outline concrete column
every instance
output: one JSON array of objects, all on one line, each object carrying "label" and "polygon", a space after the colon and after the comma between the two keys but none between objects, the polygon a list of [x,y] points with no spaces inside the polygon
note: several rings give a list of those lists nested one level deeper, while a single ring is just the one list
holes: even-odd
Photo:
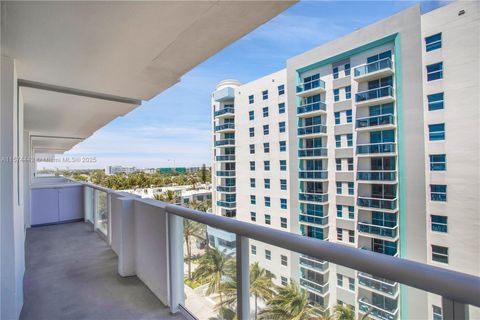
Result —
[{"label": "concrete column", "polygon": [[168,213],[168,247],[169,273],[170,295],[169,304],[171,313],[178,313],[180,305],[184,305],[184,263],[183,240],[183,218],[180,217],[173,214]]},{"label": "concrete column", "polygon": [[[112,209],[114,213],[119,220],[119,233],[113,237],[119,239],[118,248],[118,256],[119,260],[118,265],[118,272],[120,276],[124,277],[136,275],[135,246],[134,212],[133,198],[124,198],[121,197],[112,199]],[[112,231],[117,232],[117,229]]]}]

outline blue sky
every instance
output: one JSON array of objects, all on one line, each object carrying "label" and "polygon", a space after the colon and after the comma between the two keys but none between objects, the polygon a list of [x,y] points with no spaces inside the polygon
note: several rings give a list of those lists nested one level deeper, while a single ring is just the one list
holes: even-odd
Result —
[{"label": "blue sky", "polygon": [[[417,2],[409,1],[333,1],[305,1],[297,4],[215,55],[183,76],[182,81],[125,116],[115,120],[78,145],[67,154],[74,155],[92,156],[97,158],[97,163],[93,167],[102,168],[107,165],[132,165],[138,167],[152,167],[173,166],[196,166],[204,163],[209,164],[211,160],[212,146],[210,94],[220,80],[234,78],[244,83],[284,68],[287,59],[308,50],[412,6]],[[421,2],[422,12],[429,11],[445,3],[445,1]],[[84,163],[69,167],[87,167]]]}]

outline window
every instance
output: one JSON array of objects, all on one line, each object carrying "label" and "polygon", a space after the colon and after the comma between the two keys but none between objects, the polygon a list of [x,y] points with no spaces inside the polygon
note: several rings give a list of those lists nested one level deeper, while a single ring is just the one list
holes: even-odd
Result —
[{"label": "window", "polygon": [[285,122],[283,121],[284,122],[279,122],[279,132],[282,133],[286,131]]},{"label": "window", "polygon": [[348,182],[348,194],[350,195],[354,195],[354,182]]},{"label": "window", "polygon": [[342,182],[336,182],[336,194],[337,194],[341,195],[342,193]]},{"label": "window", "polygon": [[263,117],[268,117],[269,115],[268,107],[264,107],[262,110],[263,114]]},{"label": "window", "polygon": [[278,88],[278,95],[283,95],[285,92],[285,86],[283,85],[279,85]]},{"label": "window", "polygon": [[280,203],[281,209],[287,209],[287,199],[282,199],[284,198],[280,199]]},{"label": "window", "polygon": [[280,152],[285,152],[286,150],[286,141],[279,141],[279,146]]},{"label": "window", "polygon": [[431,193],[431,201],[440,201],[444,202],[447,201],[447,186],[445,185],[430,185]]},{"label": "window", "polygon": [[355,291],[355,279],[353,278],[348,278],[349,282],[349,290],[351,291]]},{"label": "window", "polygon": [[350,86],[346,86],[345,89],[345,99],[347,100],[351,99],[351,86],[349,85]]},{"label": "window", "polygon": [[343,277],[342,275],[337,273],[337,286],[339,287],[343,287]]},{"label": "window", "polygon": [[338,67],[334,67],[333,70],[333,78],[336,79],[339,77],[339,71]]},{"label": "window", "polygon": [[250,144],[249,146],[250,150],[250,154],[254,154],[255,152],[255,145],[254,144]]},{"label": "window", "polygon": [[434,245],[432,245],[432,260],[434,261],[443,263],[448,264],[448,249],[449,248],[440,246]]},{"label": "window", "polygon": [[349,230],[348,233],[349,237],[349,241],[350,243],[354,243],[355,241],[355,232],[353,230]]},{"label": "window", "polygon": [[271,203],[271,198],[266,196],[264,198],[265,207],[270,207]]},{"label": "window", "polygon": [[263,143],[264,153],[269,153],[270,151],[270,147],[269,143]]},{"label": "window", "polygon": [[255,133],[254,131],[254,127],[250,127],[252,128],[249,128],[249,135],[250,137],[254,137]]},{"label": "window", "polygon": [[427,81],[432,81],[440,79],[444,78],[443,77],[443,62],[439,62],[439,63],[432,64],[427,66]]},{"label": "window", "polygon": [[433,124],[428,126],[429,128],[429,140],[432,141],[436,141],[445,140],[445,124],[443,123],[439,124]]},{"label": "window", "polygon": [[283,190],[287,190],[287,180],[285,179],[280,179],[280,189]]},{"label": "window", "polygon": [[254,195],[250,195],[250,203],[253,205],[257,204],[256,203],[256,196]]},{"label": "window", "polygon": [[349,215],[349,219],[352,219],[353,221],[354,217],[354,206],[348,206]]},{"label": "window", "polygon": [[287,266],[288,264],[288,260],[287,256],[281,255],[281,265],[283,266]]},{"label": "window", "polygon": [[333,90],[334,96],[334,102],[338,102],[340,99],[339,90],[338,88]]},{"label": "window", "polygon": [[280,160],[280,170],[282,171],[286,171],[287,169],[287,165],[286,160]]},{"label": "window", "polygon": [[250,161],[250,171],[255,171],[255,161]]},{"label": "window", "polygon": [[264,179],[264,188],[266,189],[270,189],[270,179]]},{"label": "window", "polygon": [[262,90],[262,98],[263,100],[267,100],[268,98],[268,90],[264,90],[263,92]]},{"label": "window", "polygon": [[265,171],[269,171],[270,169],[270,162],[269,160],[265,160],[264,163],[264,169]]},{"label": "window", "polygon": [[287,286],[288,284],[288,279],[285,277],[281,276],[281,285],[283,286]]},{"label": "window", "polygon": [[342,241],[343,237],[343,230],[340,228],[336,228],[337,235],[337,239],[338,241]]},{"label": "window", "polygon": [[347,145],[348,147],[352,147],[353,145],[353,134],[347,134]]},{"label": "window", "polygon": [[335,135],[335,138],[336,148],[340,148],[341,146],[341,135]]},{"label": "window", "polygon": [[281,114],[285,113],[285,103],[279,103],[278,106],[279,114]]},{"label": "window", "polygon": [[252,110],[253,111],[249,111],[249,120],[254,120],[254,111]]},{"label": "window", "polygon": [[265,214],[265,224],[270,225],[271,223],[271,216],[269,214]]},{"label": "window", "polygon": [[250,178],[250,186],[251,188],[255,188],[256,184],[255,178]]},{"label": "window", "polygon": [[287,218],[281,217],[280,220],[281,224],[281,228],[285,228],[286,230],[287,226]]},{"label": "window", "polygon": [[434,305],[432,305],[433,320],[443,320],[442,308],[438,306]]},{"label": "window", "polygon": [[256,220],[256,212],[250,212],[250,217],[252,222],[255,222]]},{"label": "window", "polygon": [[433,94],[427,96],[428,104],[428,110],[431,111],[439,110],[444,109],[444,94],[442,91],[441,93],[437,93]]},{"label": "window", "polygon": [[342,171],[342,159],[338,158],[336,158],[336,171]]},{"label": "window", "polygon": [[446,233],[448,230],[448,224],[447,226],[448,217],[444,216],[435,215],[431,215],[431,229],[432,231]]},{"label": "window", "polygon": [[265,250],[265,259],[267,260],[271,260],[271,251],[269,250]]},{"label": "window", "polygon": [[353,158],[347,158],[348,164],[348,171],[353,171],[354,167],[353,160]]},{"label": "window", "polygon": [[344,65],[344,70],[345,76],[349,76],[351,71],[351,67],[350,63],[348,63]]},{"label": "window", "polygon": [[341,122],[340,116],[340,112],[336,112],[334,113],[335,121],[335,125],[339,125]]},{"label": "window", "polygon": [[263,133],[264,135],[268,135],[269,133],[269,125],[263,125]]},{"label": "window", "polygon": [[351,123],[352,121],[352,110],[350,109],[348,110],[346,110],[346,119],[347,123]]},{"label": "window", "polygon": [[249,95],[248,100],[249,98],[249,104],[253,104],[254,102],[254,95]]},{"label": "window", "polygon": [[435,155],[431,155],[429,156],[430,160],[430,170],[433,171],[445,171],[446,169],[446,155],[444,154],[439,154]]},{"label": "window", "polygon": [[343,209],[342,205],[336,205],[336,209],[337,215],[338,218],[342,218],[343,214]]},{"label": "window", "polygon": [[251,245],[251,253],[252,255],[256,255],[257,250],[255,249],[257,249],[255,245]]},{"label": "window", "polygon": [[439,34],[432,35],[425,38],[426,51],[428,52],[431,51],[438,49],[440,49],[442,46],[442,35],[441,33],[437,33]]}]

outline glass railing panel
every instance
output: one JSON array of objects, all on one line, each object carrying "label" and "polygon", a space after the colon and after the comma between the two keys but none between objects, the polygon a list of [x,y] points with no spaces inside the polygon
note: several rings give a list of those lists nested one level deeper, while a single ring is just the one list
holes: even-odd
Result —
[{"label": "glass railing panel", "polygon": [[323,156],[321,157],[327,156],[327,148],[320,147],[318,148],[303,148],[298,150],[298,156],[301,157],[308,157]]},{"label": "glass railing panel", "polygon": [[357,172],[357,178],[358,180],[371,181],[395,181],[396,179],[396,171],[361,171]]},{"label": "glass railing panel", "polygon": [[384,115],[373,116],[362,118],[357,119],[356,123],[356,127],[358,128],[375,127],[373,126],[387,125],[394,124],[394,116],[391,114],[388,114]]},{"label": "glass railing panel", "polygon": [[235,170],[219,170],[215,172],[217,176],[226,177],[231,177],[235,176]]},{"label": "glass railing panel", "polygon": [[322,225],[327,225],[328,223],[328,216],[322,217],[315,216],[309,215],[300,214],[299,217],[299,221],[313,224]]},{"label": "glass railing panel", "polygon": [[86,221],[90,223],[93,226],[95,223],[95,194],[94,196],[95,191],[96,190],[90,187],[84,187],[85,193],[85,217]]},{"label": "glass railing panel", "polygon": [[397,295],[398,291],[398,283],[385,279],[378,277],[372,275],[367,273],[359,272],[358,275],[358,280],[359,284],[365,287],[379,291],[393,296]]},{"label": "glass railing panel", "polygon": [[397,208],[397,199],[379,199],[375,198],[363,197],[359,196],[357,202],[358,205],[364,207],[380,209],[388,209],[393,210]]},{"label": "glass railing panel", "polygon": [[225,139],[221,140],[215,141],[215,146],[233,145],[235,144],[235,139]]},{"label": "glass railing panel", "polygon": [[328,270],[329,263],[326,261],[324,261],[304,255],[301,255],[299,259],[300,266],[312,269],[320,272],[324,272]]},{"label": "glass railing panel", "polygon": [[394,238],[397,236],[397,227],[389,227],[376,225],[363,222],[359,222],[358,225],[358,230],[361,232],[367,233],[375,235],[387,237]]},{"label": "glass railing panel", "polygon": [[98,230],[107,237],[108,237],[109,212],[108,203],[108,195],[106,192],[102,191],[96,189],[94,193],[95,195],[95,226],[96,230]]},{"label": "glass railing panel", "polygon": [[390,58],[386,58],[381,60],[366,64],[362,66],[360,66],[354,69],[354,77],[358,77],[375,72],[385,69],[391,69],[392,67],[392,62]]},{"label": "glass railing panel", "polygon": [[216,157],[216,161],[235,161],[235,155],[219,155],[217,156]]},{"label": "glass railing panel", "polygon": [[[365,299],[360,299],[359,302],[359,310],[363,312],[373,316],[376,318],[383,320],[394,320],[398,319],[398,307],[396,308],[382,306],[382,307],[377,306],[374,304],[370,303]],[[384,309],[389,309],[387,310]]]},{"label": "glass railing panel", "polygon": [[383,142],[385,143],[381,143],[367,144],[357,145],[357,153],[361,154],[365,154],[386,153],[392,153],[396,152],[396,143],[394,142]]},{"label": "glass railing panel", "polygon": [[218,200],[217,202],[217,206],[228,208],[232,208],[236,207],[236,201],[228,201]]},{"label": "glass railing panel", "polygon": [[357,102],[368,101],[366,100],[376,99],[389,96],[393,96],[393,87],[391,86],[384,86],[386,87],[382,87],[360,92],[355,95],[355,101]]},{"label": "glass railing panel", "polygon": [[299,194],[299,199],[300,201],[317,202],[327,202],[328,200],[328,194],[326,193],[321,194],[319,193],[312,193],[302,192],[302,190]]},{"label": "glass railing panel", "polygon": [[298,107],[297,108],[297,114],[301,114],[310,112],[319,111],[326,111],[326,105],[324,102],[320,101],[311,103],[305,104],[303,104]]},{"label": "glass railing panel", "polygon": [[313,89],[320,88],[325,89],[325,83],[323,80],[317,79],[315,80],[297,85],[296,89],[297,93],[302,93],[300,92],[308,91]]},{"label": "glass railing panel", "polygon": [[219,116],[225,114],[233,114],[234,112],[234,108],[232,107],[225,107],[221,109],[217,111],[216,111],[214,115],[217,116]]},{"label": "glass railing panel", "polygon": [[324,170],[303,170],[299,171],[299,178],[302,179],[327,179],[328,177],[328,171]]},{"label": "glass railing panel", "polygon": [[326,133],[326,126],[321,124],[317,124],[319,125],[307,126],[298,128],[298,135],[306,135],[320,133]]},{"label": "glass railing panel", "polygon": [[234,129],[235,127],[234,123],[226,123],[224,124],[223,124],[215,126],[215,131],[218,131],[228,129]]},{"label": "glass railing panel", "polygon": [[217,186],[217,191],[222,192],[235,192],[236,188],[235,186]]}]

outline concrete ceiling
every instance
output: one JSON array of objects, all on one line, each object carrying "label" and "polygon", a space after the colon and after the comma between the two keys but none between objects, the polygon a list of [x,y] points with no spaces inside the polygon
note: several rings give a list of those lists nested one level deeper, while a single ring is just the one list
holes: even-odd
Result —
[{"label": "concrete ceiling", "polygon": [[[15,58],[18,78],[29,81],[139,100],[148,100],[178,82],[181,76],[200,63],[289,7],[297,1],[182,1],[112,2],[78,1],[47,2],[2,1],[2,15],[1,36],[2,54]],[[124,115],[135,108],[136,104],[114,102],[100,99],[31,88],[22,88],[21,92],[25,103],[25,129],[36,135],[85,138],[118,116]],[[62,143],[52,143],[51,147],[72,147],[78,142]]]}]

